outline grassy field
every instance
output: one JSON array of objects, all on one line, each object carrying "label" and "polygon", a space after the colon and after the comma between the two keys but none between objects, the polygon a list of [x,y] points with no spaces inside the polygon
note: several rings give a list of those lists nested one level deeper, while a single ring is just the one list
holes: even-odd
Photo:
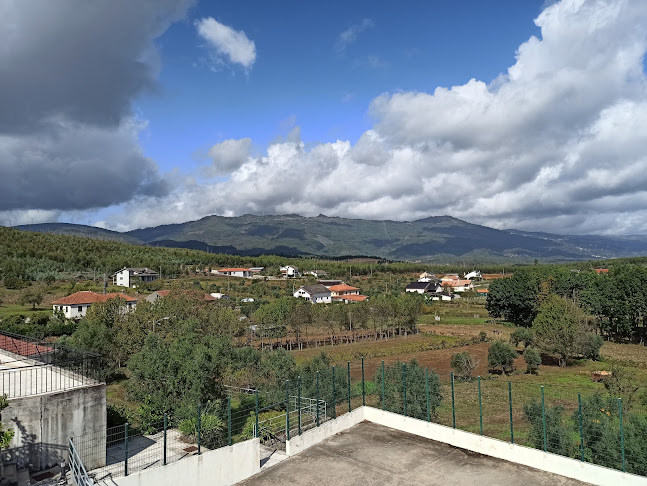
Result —
[{"label": "grassy field", "polygon": [[52,315],[52,308],[38,307],[32,309],[31,305],[27,306],[16,304],[5,304],[0,307],[0,319],[13,315],[23,315],[27,317],[45,315]]}]

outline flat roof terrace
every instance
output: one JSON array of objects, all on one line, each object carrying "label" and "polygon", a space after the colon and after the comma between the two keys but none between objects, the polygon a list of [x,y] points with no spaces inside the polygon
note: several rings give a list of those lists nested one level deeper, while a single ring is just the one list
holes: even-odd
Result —
[{"label": "flat roof terrace", "polygon": [[578,481],[510,462],[479,454],[370,422],[364,422],[331,437],[270,468],[263,469],[261,473],[237,484],[244,486],[264,486],[289,484],[293,486],[303,485],[332,486],[370,484],[390,486],[418,484],[433,485],[504,485],[521,484],[525,486],[556,485],[571,486],[587,484]]}]

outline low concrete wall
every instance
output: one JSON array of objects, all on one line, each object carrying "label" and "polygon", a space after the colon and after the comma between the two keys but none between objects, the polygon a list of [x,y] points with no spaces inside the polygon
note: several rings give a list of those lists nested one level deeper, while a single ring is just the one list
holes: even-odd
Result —
[{"label": "low concrete wall", "polygon": [[258,439],[252,439],[247,441],[189,457],[170,464],[143,471],[124,477],[112,480],[119,486],[147,486],[208,485],[212,486],[231,485],[260,472],[260,444]]},{"label": "low concrete wall", "polygon": [[560,475],[599,486],[614,484],[647,486],[647,478],[626,473],[530,448],[513,444],[413,418],[405,417],[401,415],[376,409],[371,407],[362,407],[365,420],[457,447]]},{"label": "low concrete wall", "polygon": [[[26,397],[9,399],[9,406],[1,413],[4,426],[14,429],[15,434],[8,450],[2,452],[6,462],[15,462],[36,471],[60,464],[68,459],[68,438],[75,436],[91,436],[99,451],[105,451],[106,438],[106,388],[104,383],[61,392],[54,392]],[[88,469],[104,464],[94,464],[89,457],[82,457]],[[105,452],[102,457],[100,453],[95,459],[105,462]]]},{"label": "low concrete wall", "polygon": [[309,430],[286,441],[286,454],[290,456],[294,455],[338,433],[348,429],[356,425],[364,420],[364,412],[363,408],[359,408],[349,413],[345,414],[333,420],[329,420],[320,425],[320,427],[315,427]]}]

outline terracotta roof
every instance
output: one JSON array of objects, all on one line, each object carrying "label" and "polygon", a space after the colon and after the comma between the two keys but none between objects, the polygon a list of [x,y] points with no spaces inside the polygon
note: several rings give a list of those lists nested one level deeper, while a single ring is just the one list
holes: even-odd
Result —
[{"label": "terracotta roof", "polygon": [[471,280],[448,280],[446,281],[442,281],[442,285],[445,286],[457,287],[458,286],[468,286],[472,283]]},{"label": "terracotta roof", "polygon": [[343,284],[338,284],[340,285],[335,285],[328,287],[330,291],[335,292],[346,291],[350,291],[359,290],[359,288]]},{"label": "terracotta roof", "polygon": [[351,294],[349,295],[343,295],[334,297],[334,299],[341,300],[345,300],[361,302],[367,299],[368,297],[369,296],[361,295]]},{"label": "terracotta roof", "polygon": [[489,293],[489,289],[485,288],[485,289],[478,288],[480,289],[476,289],[477,293]]},{"label": "terracotta roof", "polygon": [[251,270],[248,268],[223,268],[225,269],[220,269],[219,272],[240,272],[245,271],[249,272]]},{"label": "terracotta roof", "polygon": [[52,304],[61,305],[70,305],[89,304],[99,302],[104,302],[113,298],[118,298],[126,300],[128,302],[137,302],[138,299],[122,293],[116,293],[100,294],[90,291],[80,291],[52,302]]},{"label": "terracotta roof", "polygon": [[599,274],[604,273],[608,273],[609,271],[608,269],[604,268],[599,268],[594,270]]},{"label": "terracotta roof", "polygon": [[8,336],[0,334],[0,349],[1,349],[23,356],[29,357],[44,353],[48,353],[54,350],[53,348],[37,343],[18,339]]}]

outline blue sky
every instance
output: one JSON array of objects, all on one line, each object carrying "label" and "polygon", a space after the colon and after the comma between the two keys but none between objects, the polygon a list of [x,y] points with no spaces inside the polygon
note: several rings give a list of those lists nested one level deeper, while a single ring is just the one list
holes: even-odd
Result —
[{"label": "blue sky", "polygon": [[273,214],[291,213],[377,219],[410,220],[436,215],[448,215],[492,227],[563,233],[631,234],[647,232],[647,110],[647,3],[643,0],[525,0],[408,2],[404,7],[390,2],[217,2],[202,0],[113,0],[106,2],[0,0],[0,224],[61,221],[87,223],[120,230],[188,221],[210,215]]},{"label": "blue sky", "polygon": [[[433,91],[435,87],[462,84],[473,78],[491,81],[514,62],[515,51],[520,44],[540,31],[532,21],[541,11],[543,0],[482,2],[462,0],[449,2],[415,2],[407,9],[395,10],[392,2],[330,2],[306,5],[301,2],[255,2],[252,7],[248,2],[201,2],[189,11],[186,19],[173,25],[156,42],[162,59],[157,92],[143,94],[134,101],[135,110],[150,123],[140,137],[146,154],[155,159],[163,170],[194,168],[200,155],[206,153],[214,143],[230,138],[252,137],[256,152],[263,152],[271,141],[286,135],[292,125],[299,125],[304,143],[309,144],[344,139],[354,143],[372,124],[368,111],[369,102],[382,92],[405,91]],[[226,63],[211,71],[203,40],[197,35],[194,20],[212,17],[221,23],[242,31],[255,43],[257,58],[248,73],[241,65]],[[339,43],[340,33],[364,23],[370,24],[342,49]]]}]

